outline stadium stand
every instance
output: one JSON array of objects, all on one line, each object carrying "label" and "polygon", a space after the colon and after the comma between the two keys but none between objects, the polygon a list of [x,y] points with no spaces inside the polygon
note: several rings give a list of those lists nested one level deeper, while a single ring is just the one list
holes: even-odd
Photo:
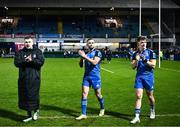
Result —
[{"label": "stadium stand", "polygon": [[[106,25],[102,22],[105,22],[105,18],[100,21],[102,17],[92,16],[86,16],[82,17],[74,16],[62,16],[62,28],[63,34],[78,34],[82,35],[83,33],[86,37],[105,38],[107,33],[109,38],[128,37],[129,34],[132,37],[136,37],[138,34],[138,17],[136,16],[129,16],[123,17],[123,16],[115,18],[114,19],[115,21],[119,19],[121,19],[121,27],[117,27],[116,23],[113,27],[113,24],[107,24],[110,26],[104,26]],[[47,18],[46,16],[39,16],[38,18],[34,17],[23,16],[18,18],[19,19],[17,25],[17,26],[10,28],[12,29],[7,28],[5,33],[14,34],[57,34],[58,32],[58,28],[57,24],[58,24],[56,17]],[[145,25],[144,23],[143,26],[142,34],[147,35],[151,34]],[[156,23],[157,25],[157,20]]]},{"label": "stadium stand", "polygon": [[[139,8],[139,0],[111,0],[113,1],[107,0],[100,0],[102,1],[96,0],[63,0],[59,1],[55,0],[46,0],[46,2],[43,1],[45,0],[34,0],[28,1],[30,0],[22,0],[14,1],[10,0],[6,0],[1,3],[3,3],[2,6],[15,7],[51,7],[56,8],[54,7],[67,8],[84,8],[82,7],[89,8],[107,8],[111,7],[120,8]],[[142,2],[142,7],[147,8],[158,8],[158,0],[147,0],[144,2]],[[163,0],[162,3],[162,8],[179,8],[179,6],[175,4],[175,3],[170,0]],[[74,4],[75,3],[77,4]]]},{"label": "stadium stand", "polygon": [[[114,1],[104,0],[101,1],[97,0],[63,0],[59,1],[55,0],[48,0],[45,2],[42,0],[31,0],[33,1],[23,0],[14,1],[8,0],[2,0],[0,6],[0,11],[2,11],[0,19],[10,15],[13,18],[18,18],[17,24],[12,27],[1,27],[0,32],[2,34],[31,34],[39,36],[35,34],[50,34],[79,35],[85,38],[91,37],[98,38],[127,38],[130,40],[135,37],[139,35],[139,0],[112,0]],[[163,0],[161,4],[162,10],[164,14],[162,17],[162,37],[171,38],[169,42],[172,43],[172,40],[175,39],[175,33],[178,38],[178,31],[175,26],[178,21],[178,15],[177,17],[179,6],[174,1],[176,0]],[[158,0],[146,0],[146,2],[142,1],[142,35],[147,35],[154,34],[158,33]],[[102,24],[107,18],[110,22],[112,17],[112,21],[116,20],[115,22],[107,24]],[[173,19],[172,23],[168,23],[170,19]],[[171,17],[172,13],[176,18]],[[119,26],[116,24],[120,24]]]}]

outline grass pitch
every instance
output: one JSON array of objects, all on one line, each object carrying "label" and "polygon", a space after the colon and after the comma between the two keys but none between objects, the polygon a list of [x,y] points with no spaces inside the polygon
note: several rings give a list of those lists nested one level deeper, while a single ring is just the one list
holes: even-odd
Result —
[{"label": "grass pitch", "polygon": [[[17,100],[17,86],[18,70],[13,63],[13,59],[0,59],[0,126],[132,126],[128,123],[134,116],[134,105],[135,101],[134,86],[133,88],[136,71],[132,70],[130,66],[130,62],[123,59],[112,59],[111,63],[107,65],[106,61],[100,65],[103,69],[101,70],[102,84],[102,93],[105,99],[105,106],[106,112],[104,117],[98,117],[99,105],[94,93],[93,89],[90,89],[88,100],[88,107],[87,111],[88,119],[81,121],[76,121],[74,117],[80,115],[81,109],[81,85],[84,69],[78,67],[78,63],[79,59],[67,58],[69,59],[57,58],[47,58],[42,69],[41,82],[41,90],[40,94],[41,98],[40,119],[37,121],[32,121],[28,123],[22,123],[21,120],[25,117],[26,112],[18,109]],[[154,91],[156,102],[156,112],[157,116],[155,120],[150,120],[148,116],[149,114],[149,104],[145,92],[143,98],[141,118],[141,122],[138,126],[180,126],[180,61],[162,61],[161,68],[156,67],[155,72],[155,91]]]}]

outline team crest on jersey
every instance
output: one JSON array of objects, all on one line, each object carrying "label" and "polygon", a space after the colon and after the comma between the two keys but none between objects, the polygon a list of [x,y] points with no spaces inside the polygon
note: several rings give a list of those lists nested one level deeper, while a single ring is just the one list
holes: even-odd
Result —
[{"label": "team crest on jersey", "polygon": [[36,58],[36,54],[33,54],[33,58]]}]

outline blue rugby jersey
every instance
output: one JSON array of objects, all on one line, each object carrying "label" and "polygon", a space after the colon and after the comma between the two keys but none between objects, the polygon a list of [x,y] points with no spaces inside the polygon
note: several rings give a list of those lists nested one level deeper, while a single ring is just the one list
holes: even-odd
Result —
[{"label": "blue rugby jersey", "polygon": [[[100,60],[98,64],[94,65],[86,60],[85,61],[85,76],[96,76],[100,77],[100,66],[101,60]],[[102,55],[100,51],[95,49],[92,50],[86,54],[88,58],[94,59],[92,58],[96,57],[99,57],[101,59],[102,57]]]},{"label": "blue rugby jersey", "polygon": [[156,54],[154,53],[155,52],[149,49],[145,49],[144,52],[143,50],[141,54],[139,50],[137,51],[133,54],[133,58],[131,59],[136,60],[136,55],[140,55],[140,59],[138,63],[137,72],[137,76],[142,75],[149,75],[154,74],[154,69],[148,66],[147,63],[144,63],[142,58],[145,57],[145,58],[148,62],[150,59],[156,59]]}]

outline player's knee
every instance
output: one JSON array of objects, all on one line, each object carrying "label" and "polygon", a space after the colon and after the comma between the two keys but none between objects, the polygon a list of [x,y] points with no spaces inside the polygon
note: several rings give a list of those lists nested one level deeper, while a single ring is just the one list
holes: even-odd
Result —
[{"label": "player's knee", "polygon": [[142,99],[142,94],[137,94],[136,97],[136,99]]},{"label": "player's knee", "polygon": [[154,100],[154,96],[153,95],[149,95],[148,97],[150,100]]},{"label": "player's knee", "polygon": [[96,90],[95,93],[95,94],[98,98],[102,98],[102,95],[100,90]]},{"label": "player's knee", "polygon": [[88,94],[89,93],[84,91],[82,94],[83,98],[87,98]]},{"label": "player's knee", "polygon": [[98,98],[102,98],[102,94],[100,93],[95,93],[95,94]]}]

